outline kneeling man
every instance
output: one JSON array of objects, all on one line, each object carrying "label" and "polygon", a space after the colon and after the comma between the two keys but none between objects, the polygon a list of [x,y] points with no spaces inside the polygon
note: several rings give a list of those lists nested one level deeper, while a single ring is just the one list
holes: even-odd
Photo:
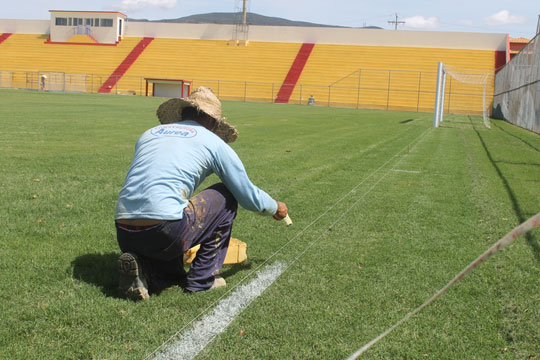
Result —
[{"label": "kneeling man", "polygon": [[[277,201],[251,182],[241,161],[233,149],[227,144],[236,140],[239,133],[221,116],[221,103],[210,89],[202,87],[195,90],[186,99],[170,99],[159,106],[157,114],[161,124],[144,132],[135,145],[135,153],[117,202],[115,216],[118,243],[123,253],[118,260],[119,284],[120,295],[134,300],[146,300],[152,292],[156,293],[167,287],[178,285],[188,292],[202,291],[227,285],[225,280],[218,275],[226,255],[238,204],[246,209],[281,220],[287,215],[287,206],[282,202]],[[201,245],[186,275],[183,265],[183,253],[197,245]],[[198,186],[213,172],[222,180],[193,196]]]}]

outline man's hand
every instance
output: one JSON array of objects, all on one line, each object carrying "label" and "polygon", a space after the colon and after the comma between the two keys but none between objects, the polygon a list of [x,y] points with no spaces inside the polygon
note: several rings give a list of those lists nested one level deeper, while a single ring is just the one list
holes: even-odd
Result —
[{"label": "man's hand", "polygon": [[277,202],[278,208],[276,212],[273,216],[273,218],[277,220],[281,220],[286,217],[287,213],[288,213],[288,209],[285,203],[278,201]]}]

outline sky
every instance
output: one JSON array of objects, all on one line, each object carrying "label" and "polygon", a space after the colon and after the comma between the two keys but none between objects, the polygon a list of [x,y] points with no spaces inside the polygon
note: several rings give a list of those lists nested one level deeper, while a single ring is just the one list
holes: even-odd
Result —
[{"label": "sky", "polygon": [[[385,0],[247,0],[248,11],[262,15],[329,25],[346,26],[350,27],[377,26],[387,29],[394,29],[395,25],[388,22],[397,19],[406,23],[398,25],[398,30],[415,30],[502,33],[506,33],[513,37],[524,37],[530,39],[536,34],[540,4],[537,0],[448,0],[440,2],[431,0],[411,0],[407,1]],[[0,19],[27,19],[46,20],[50,18],[49,10],[110,11],[120,11],[132,18],[143,18],[151,20],[170,19],[213,12],[230,12],[241,11],[243,0],[59,0],[20,0],[18,1],[5,1],[0,12]]]}]

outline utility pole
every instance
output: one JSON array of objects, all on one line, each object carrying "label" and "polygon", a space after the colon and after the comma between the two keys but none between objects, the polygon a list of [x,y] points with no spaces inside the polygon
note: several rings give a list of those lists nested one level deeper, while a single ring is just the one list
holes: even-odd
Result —
[{"label": "utility pole", "polygon": [[249,26],[247,22],[247,14],[249,6],[249,0],[235,0],[235,14],[237,14],[237,18],[233,34],[233,39],[228,43],[231,45],[238,45],[247,46],[248,42],[248,38]]},{"label": "utility pole", "polygon": [[389,24],[394,24],[395,26],[395,30],[397,30],[398,23],[399,24],[405,24],[405,21],[398,21],[398,15],[399,14],[395,13],[395,20],[393,21],[388,21]]},{"label": "utility pole", "polygon": [[540,15],[538,15],[538,21],[537,26],[536,35],[540,34]]},{"label": "utility pole", "polygon": [[242,25],[245,26],[247,25],[247,12],[246,1],[248,0],[243,0],[243,10],[242,21]]}]

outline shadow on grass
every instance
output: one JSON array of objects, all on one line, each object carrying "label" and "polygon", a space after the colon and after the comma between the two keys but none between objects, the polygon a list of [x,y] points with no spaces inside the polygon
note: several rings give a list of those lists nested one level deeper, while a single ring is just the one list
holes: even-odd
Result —
[{"label": "shadow on grass", "polygon": [[520,137],[515,134],[513,134],[507,130],[505,129],[496,122],[492,122],[492,124],[498,128],[500,130],[513,137],[517,139],[534,150],[538,152],[540,152],[540,149],[535,146],[523,138]]},{"label": "shadow on grass", "polygon": [[[498,165],[498,161],[494,160],[490,151],[481,134],[477,129],[469,116],[472,127],[476,133],[479,139],[481,144],[484,149],[489,160],[502,182],[511,200],[513,209],[520,223],[520,224],[526,221],[529,217],[535,214],[527,214],[523,212],[518,201],[514,191],[510,185],[506,177]],[[538,241],[531,233],[532,232],[527,232],[524,236],[532,250],[534,255],[538,262],[540,262],[540,245]],[[497,128],[501,129],[498,125]]]},{"label": "shadow on grass", "polygon": [[515,165],[532,166],[540,166],[540,163],[529,163],[521,162],[503,161],[496,161],[497,163],[501,163],[511,165]]},{"label": "shadow on grass", "polygon": [[[77,257],[72,263],[74,278],[95,286],[99,287],[105,296],[109,297],[120,298],[117,291],[118,287],[117,261],[120,254],[116,253],[108,253],[106,254],[87,254]],[[231,265],[225,265],[219,273],[225,278],[233,276],[239,272],[250,270],[259,266],[265,260],[256,258],[252,258],[242,263]]]},{"label": "shadow on grass", "polygon": [[119,255],[118,253],[109,253],[105,254],[87,254],[77,257],[72,263],[74,278],[99,287],[104,294],[109,297],[119,298],[117,291],[118,286],[117,263]]},{"label": "shadow on grass", "polygon": [[242,263],[231,265],[224,265],[221,271],[220,270],[220,275],[224,277],[225,279],[234,275],[239,272],[249,270],[256,269],[266,260],[257,258],[249,258],[248,260]]}]

